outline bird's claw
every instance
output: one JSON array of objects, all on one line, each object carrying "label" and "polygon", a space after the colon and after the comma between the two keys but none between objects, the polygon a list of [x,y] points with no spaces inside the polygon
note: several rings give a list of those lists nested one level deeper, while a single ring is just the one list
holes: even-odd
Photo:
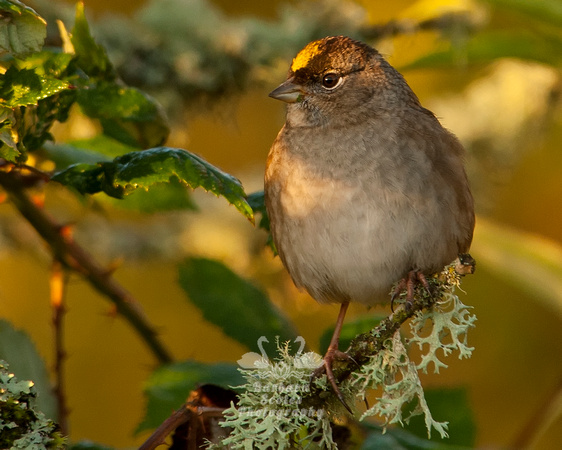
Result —
[{"label": "bird's claw", "polygon": [[407,313],[410,311],[413,305],[415,285],[420,283],[431,297],[433,295],[431,287],[424,274],[418,270],[411,270],[406,276],[399,281],[392,293],[391,298],[391,309],[394,313],[394,303],[395,301],[403,291],[406,291],[406,297],[404,307]]},{"label": "bird's claw", "polygon": [[314,371],[312,375],[312,380],[319,377],[324,374],[326,374],[327,379],[331,386],[334,393],[344,407],[348,410],[350,414],[353,414],[352,410],[345,400],[343,395],[337,384],[332,368],[332,364],[335,359],[347,359],[355,362],[348,354],[337,349],[333,349],[329,348],[323,359],[323,364]]}]

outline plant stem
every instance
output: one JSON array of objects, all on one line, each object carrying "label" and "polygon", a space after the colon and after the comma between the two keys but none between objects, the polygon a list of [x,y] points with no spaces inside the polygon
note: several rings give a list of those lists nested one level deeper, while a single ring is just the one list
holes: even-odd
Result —
[{"label": "plant stem", "polygon": [[55,374],[55,384],[53,389],[57,400],[57,423],[59,424],[62,434],[69,435],[68,420],[68,416],[69,410],[66,402],[65,387],[64,364],[67,355],[64,349],[64,330],[63,321],[66,310],[64,302],[65,291],[67,281],[62,264],[58,261],[54,261],[51,268],[50,285],[50,301],[52,309],[52,321],[54,330],[55,356],[54,370]]}]

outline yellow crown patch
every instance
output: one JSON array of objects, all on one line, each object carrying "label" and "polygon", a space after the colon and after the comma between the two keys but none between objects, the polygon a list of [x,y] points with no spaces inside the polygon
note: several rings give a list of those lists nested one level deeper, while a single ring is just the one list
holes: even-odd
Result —
[{"label": "yellow crown patch", "polygon": [[309,43],[303,50],[301,50],[293,60],[291,67],[291,70],[294,72],[307,66],[310,60],[315,56],[320,53],[319,47],[321,42],[317,41]]}]

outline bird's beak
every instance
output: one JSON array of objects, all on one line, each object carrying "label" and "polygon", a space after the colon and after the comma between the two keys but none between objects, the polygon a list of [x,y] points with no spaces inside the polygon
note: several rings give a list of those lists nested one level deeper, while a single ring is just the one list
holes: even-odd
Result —
[{"label": "bird's beak", "polygon": [[290,78],[283,83],[270,93],[269,96],[275,99],[283,101],[289,103],[293,103],[297,102],[301,100],[304,93],[303,86],[294,83],[294,78]]}]

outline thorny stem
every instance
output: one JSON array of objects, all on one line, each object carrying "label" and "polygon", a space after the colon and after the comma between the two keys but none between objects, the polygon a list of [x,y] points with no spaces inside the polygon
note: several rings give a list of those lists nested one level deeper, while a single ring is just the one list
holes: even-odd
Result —
[{"label": "thorny stem", "polygon": [[99,292],[108,298],[114,304],[117,311],[130,323],[147,345],[160,363],[170,363],[173,358],[160,340],[155,330],[143,313],[136,299],[112,277],[111,271],[105,269],[86,251],[75,242],[68,228],[58,223],[42,208],[33,203],[25,191],[26,183],[25,177],[15,168],[10,169],[9,165],[5,164],[0,169],[0,185],[7,193],[9,198],[20,213],[35,229],[50,247],[55,260],[60,262],[62,266],[81,274]]},{"label": "thorny stem", "polygon": [[64,364],[66,357],[66,353],[64,349],[64,332],[63,321],[66,310],[64,299],[66,289],[66,275],[61,263],[58,261],[54,261],[51,268],[50,285],[50,301],[52,309],[52,321],[54,330],[55,356],[54,370],[55,374],[55,384],[53,389],[57,400],[57,422],[60,426],[61,432],[65,435],[69,435],[68,422],[68,418],[69,410],[66,402],[65,389]]}]

